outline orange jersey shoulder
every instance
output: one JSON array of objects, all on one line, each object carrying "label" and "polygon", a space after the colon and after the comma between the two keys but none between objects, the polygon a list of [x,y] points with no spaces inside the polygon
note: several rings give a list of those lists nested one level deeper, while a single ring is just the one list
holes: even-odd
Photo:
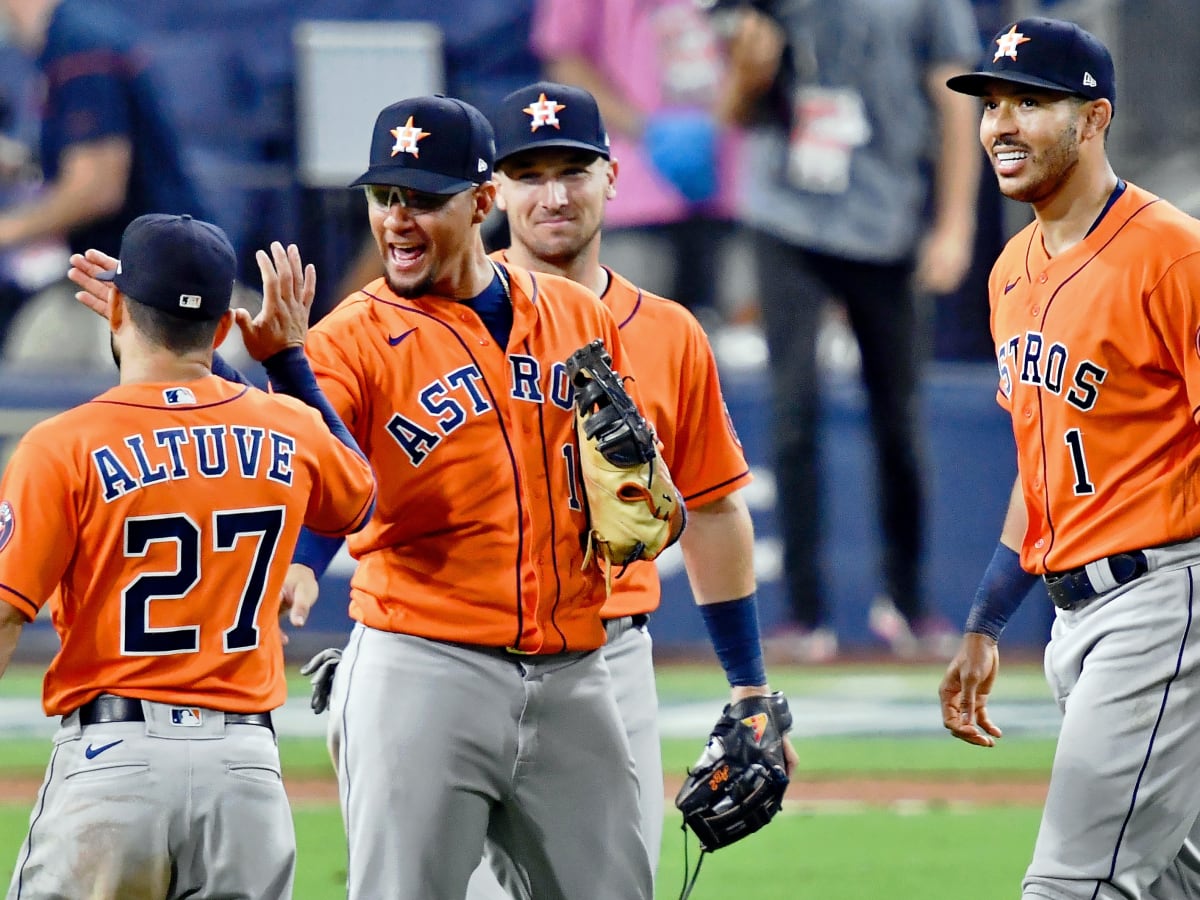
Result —
[{"label": "orange jersey shoulder", "polygon": [[0,597],[31,618],[48,602],[63,645],[47,673],[44,700],[48,714],[64,713],[102,691],[236,711],[260,711],[278,706],[285,698],[278,610],[281,587],[301,525],[337,535],[358,527],[370,507],[375,485],[368,464],[334,438],[315,411],[298,402],[209,376],[191,383],[120,385],[92,401],[37,425],[21,440],[0,482],[0,502],[8,511],[11,526],[0,550]]}]

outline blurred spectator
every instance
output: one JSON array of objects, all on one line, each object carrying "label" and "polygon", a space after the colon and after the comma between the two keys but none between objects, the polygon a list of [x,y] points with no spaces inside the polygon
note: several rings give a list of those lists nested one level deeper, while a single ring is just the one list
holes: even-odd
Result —
[{"label": "blurred spectator", "polygon": [[606,210],[603,260],[646,289],[675,299],[711,324],[720,307],[722,241],[733,233],[738,134],[716,126],[710,107],[723,80],[724,59],[715,29],[694,0],[596,0],[583,4],[573,0],[536,0],[532,47],[541,58],[550,79],[583,87],[597,98],[612,139],[612,154],[620,166],[620,188]]},{"label": "blurred spectator", "polygon": [[[970,267],[957,289],[933,295],[933,357],[949,361],[994,360],[994,347],[990,332],[987,278],[1009,235],[1005,220],[1006,210],[996,179],[989,167],[981,166],[976,205],[976,227]],[[972,0],[981,47],[985,47],[1001,26],[1018,18],[1013,0]],[[1019,210],[1020,214],[1027,219],[1027,211]]]},{"label": "blurred spectator", "polygon": [[[2,0],[12,37],[35,58],[44,86],[39,160],[44,184],[33,196],[0,211],[0,250],[48,238],[63,238],[72,252],[95,248],[116,256],[124,227],[139,214],[162,211],[207,217],[182,165],[179,143],[163,112],[164,108],[141,58],[131,50],[133,29],[116,10],[89,0]],[[25,347],[9,350],[22,356],[28,350],[62,353],[51,336],[34,327],[19,340]],[[69,331],[59,320],[56,332]]]},{"label": "blurred spectator", "polygon": [[944,81],[977,61],[980,47],[969,0],[858,0],[852,3],[757,0],[737,7],[720,112],[729,120],[756,125],[746,144],[743,217],[756,231],[753,242],[774,393],[774,451],[786,584],[793,622],[770,642],[777,654],[800,660],[829,659],[838,649],[820,578],[822,512],[817,448],[818,374],[815,351],[823,304],[831,297],[841,302],[858,342],[878,467],[884,590],[872,602],[869,626],[900,655],[953,652],[956,629],[926,607],[922,583],[926,505],[920,427],[919,379],[926,338],[919,293],[952,291],[970,266],[980,162],[975,104],[947,90]]}]

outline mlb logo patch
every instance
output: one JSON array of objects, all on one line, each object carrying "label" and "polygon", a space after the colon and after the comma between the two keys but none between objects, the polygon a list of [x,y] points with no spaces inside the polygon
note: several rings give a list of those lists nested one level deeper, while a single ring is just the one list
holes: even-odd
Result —
[{"label": "mlb logo patch", "polygon": [[0,551],[4,548],[9,541],[15,529],[15,514],[9,501],[5,500],[0,503]]},{"label": "mlb logo patch", "polygon": [[171,722],[173,725],[186,727],[199,727],[202,723],[203,718],[201,709],[192,707],[188,708],[180,707],[172,707],[170,711],[171,713]]},{"label": "mlb logo patch", "polygon": [[181,294],[179,298],[179,307],[186,309],[199,309],[202,303],[202,299],[200,295],[188,294]]},{"label": "mlb logo patch", "polygon": [[190,389],[183,387],[168,388],[164,390],[163,394],[165,402],[169,405],[193,405],[197,402],[195,396]]}]

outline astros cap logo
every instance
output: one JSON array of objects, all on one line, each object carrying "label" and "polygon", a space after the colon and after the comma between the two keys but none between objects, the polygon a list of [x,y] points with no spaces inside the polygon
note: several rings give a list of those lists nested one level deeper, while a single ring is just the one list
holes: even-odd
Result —
[{"label": "astros cap logo", "polygon": [[396,140],[391,152],[392,157],[402,152],[409,153],[419,159],[419,152],[418,141],[430,136],[429,132],[425,132],[418,126],[414,125],[414,118],[411,114],[404,125],[390,130]]},{"label": "astros cap logo", "polygon": [[1017,31],[1015,23],[1010,30],[996,38],[997,49],[993,58],[993,63],[1005,56],[1017,60],[1017,46],[1032,39]]},{"label": "astros cap logo", "polygon": [[556,113],[565,108],[565,104],[560,104],[553,100],[549,100],[544,92],[539,95],[538,101],[523,109],[524,112],[531,116],[530,131],[537,131],[542,125],[553,125],[557,130],[560,126]]}]

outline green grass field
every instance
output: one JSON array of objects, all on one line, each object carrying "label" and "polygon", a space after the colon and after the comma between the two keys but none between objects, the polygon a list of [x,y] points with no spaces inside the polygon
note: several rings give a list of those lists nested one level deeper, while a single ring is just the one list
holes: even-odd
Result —
[{"label": "green grass field", "polygon": [[[879,896],[895,900],[957,900],[966,892],[975,900],[999,900],[1017,895],[1041,813],[1035,806],[978,806],[938,803],[808,805],[791,803],[769,827],[747,839],[706,858],[692,900],[747,895],[759,900],[856,900]],[[955,783],[1033,781],[1046,777],[1054,745],[1048,738],[1006,738],[996,750],[980,751],[939,735],[910,737],[821,737],[796,740],[802,763],[797,779],[830,781],[855,778],[948,781]],[[295,900],[326,900],[344,895],[345,851],[339,814],[335,805],[305,802],[294,805],[298,847]],[[773,682],[794,697],[932,696],[939,672],[924,668],[849,670],[837,667],[809,672],[773,672]],[[720,671],[710,667],[669,667],[660,672],[660,696],[665,704],[713,698],[715,714],[724,690]],[[328,777],[330,771],[321,740],[283,737],[279,745],[286,779]],[[657,896],[662,900],[678,897],[684,878],[684,840],[677,813],[666,818]],[[0,739],[0,773],[40,777],[48,754],[47,742],[39,738]],[[10,872],[28,823],[29,803],[0,800],[0,870]],[[999,690],[1014,698],[1045,696],[1037,670],[1015,668],[1003,674]],[[693,738],[664,739],[664,763],[669,772],[682,773],[697,755],[701,742]],[[19,670],[0,680],[0,697],[24,697],[37,693],[39,673]],[[697,849],[694,837],[688,844],[688,861],[694,865]],[[307,684],[297,679],[292,695],[303,695]],[[621,864],[598,855],[597,865]]]}]

